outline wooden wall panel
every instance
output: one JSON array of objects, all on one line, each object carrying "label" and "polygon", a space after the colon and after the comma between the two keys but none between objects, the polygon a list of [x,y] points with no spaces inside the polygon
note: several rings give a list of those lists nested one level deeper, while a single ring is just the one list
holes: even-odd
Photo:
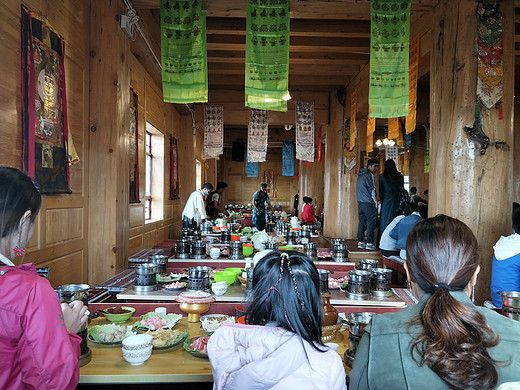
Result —
[{"label": "wooden wall panel", "polygon": [[47,210],[45,217],[46,221],[46,229],[47,233],[46,238],[46,245],[50,245],[59,242],[67,241],[73,239],[83,238],[83,210],[79,208],[71,208],[69,209],[55,209]]},{"label": "wooden wall panel", "polygon": [[[47,263],[51,268],[51,284],[72,282],[72,279],[67,280],[68,275],[74,276],[74,281],[87,282],[87,206],[84,202],[85,192],[88,187],[88,179],[86,169],[88,162],[88,140],[89,86],[90,14],[90,2],[50,2],[29,0],[22,2],[29,8],[47,20],[58,33],[63,36],[65,43],[65,63],[69,132],[69,136],[73,141],[80,159],[79,163],[69,168],[71,194],[63,195],[43,196],[42,208],[36,221],[34,234],[28,245],[28,252],[24,259],[25,262],[33,262],[39,266]],[[5,1],[0,3],[0,27],[3,81],[0,96],[0,164],[21,168],[22,154],[20,75],[20,31],[21,1]],[[70,214],[75,218],[69,220]]]},{"label": "wooden wall panel", "polygon": [[60,285],[72,283],[85,283],[87,277],[83,268],[81,265],[84,254],[80,251],[70,253],[65,256],[44,262],[39,263],[37,267],[49,267],[50,271],[49,278],[51,285],[55,287]]}]

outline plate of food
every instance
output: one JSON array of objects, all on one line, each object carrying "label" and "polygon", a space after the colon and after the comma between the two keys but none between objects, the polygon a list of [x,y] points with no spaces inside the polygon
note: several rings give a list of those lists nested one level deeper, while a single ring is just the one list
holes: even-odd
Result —
[{"label": "plate of food", "polygon": [[155,312],[151,312],[142,316],[141,320],[136,322],[133,326],[139,329],[148,330],[155,330],[163,328],[173,328],[178,321],[183,317],[179,314],[164,314]]},{"label": "plate of food", "polygon": [[99,325],[91,327],[88,331],[88,339],[93,342],[106,345],[116,345],[121,344],[123,339],[134,334],[132,331],[131,326],[127,326],[114,324],[106,324],[104,325]]},{"label": "plate of food", "polygon": [[207,346],[210,336],[200,336],[202,337],[188,338],[184,341],[183,346],[185,350],[194,356],[202,358],[208,358]]},{"label": "plate of food", "polygon": [[187,330],[183,332],[177,329],[176,330],[170,329],[161,329],[156,330],[152,331],[152,330],[147,331],[144,333],[152,336],[152,342],[153,350],[162,350],[166,349],[171,348],[184,342],[187,337],[189,337],[189,333]]},{"label": "plate of food", "polygon": [[186,288],[187,286],[187,282],[180,282],[178,281],[170,284],[166,284],[162,287],[166,290],[175,292],[176,291],[180,291]]},{"label": "plate of food", "polygon": [[227,323],[235,323],[235,317],[222,314],[212,314],[210,315],[205,315],[200,318],[201,326],[201,330],[206,332],[211,333],[218,329],[222,324]]}]

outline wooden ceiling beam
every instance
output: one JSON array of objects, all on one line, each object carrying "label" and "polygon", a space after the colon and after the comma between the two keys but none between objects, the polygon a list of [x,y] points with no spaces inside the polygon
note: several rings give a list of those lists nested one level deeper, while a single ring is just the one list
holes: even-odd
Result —
[{"label": "wooden ceiling beam", "polygon": [[[369,0],[337,0],[333,1],[323,0],[304,1],[296,0],[289,0],[290,15],[291,19],[320,19],[343,20],[370,20],[370,4]],[[246,14],[246,4],[244,0],[204,0],[202,6],[207,12],[208,18],[215,17],[224,17],[245,18]],[[429,12],[438,4],[439,0],[413,0],[411,8],[412,12]],[[160,9],[160,0],[131,0],[134,7],[144,9]]]}]

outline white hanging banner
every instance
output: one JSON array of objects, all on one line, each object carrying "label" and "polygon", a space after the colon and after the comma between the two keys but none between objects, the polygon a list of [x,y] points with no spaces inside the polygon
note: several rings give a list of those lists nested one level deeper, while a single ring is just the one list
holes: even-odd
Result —
[{"label": "white hanging banner", "polygon": [[314,162],[314,107],[313,103],[297,102],[296,103],[296,158],[303,161]]},{"label": "white hanging banner", "polygon": [[248,128],[247,155],[247,162],[265,162],[266,160],[268,137],[268,111],[263,110],[250,109],[250,118]]},{"label": "white hanging banner", "polygon": [[204,133],[203,156],[204,159],[218,158],[223,152],[223,106],[204,106]]}]

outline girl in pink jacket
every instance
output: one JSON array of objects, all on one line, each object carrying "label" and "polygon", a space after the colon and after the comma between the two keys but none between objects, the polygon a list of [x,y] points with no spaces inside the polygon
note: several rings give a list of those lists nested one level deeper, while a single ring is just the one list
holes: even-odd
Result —
[{"label": "girl in pink jacket", "polygon": [[324,346],[321,340],[321,329],[323,317],[323,306],[319,288],[319,276],[315,265],[305,256],[297,252],[287,252],[273,251],[262,258],[254,268],[253,287],[245,321],[249,325],[231,324],[224,324],[213,334],[208,344],[208,351],[214,378],[214,389],[238,390],[243,389],[301,389],[346,390],[346,376],[342,361],[338,353]]},{"label": "girl in pink jacket", "polygon": [[0,354],[2,367],[0,371],[0,389],[16,390],[20,389],[57,390],[75,389],[79,378],[79,369],[78,365],[81,338],[76,334],[87,319],[83,303],[78,301],[60,306],[60,301],[47,280],[39,276],[33,264],[22,264],[26,244],[32,236],[35,219],[41,204],[41,197],[30,178],[17,169],[6,167],[0,167]]}]

